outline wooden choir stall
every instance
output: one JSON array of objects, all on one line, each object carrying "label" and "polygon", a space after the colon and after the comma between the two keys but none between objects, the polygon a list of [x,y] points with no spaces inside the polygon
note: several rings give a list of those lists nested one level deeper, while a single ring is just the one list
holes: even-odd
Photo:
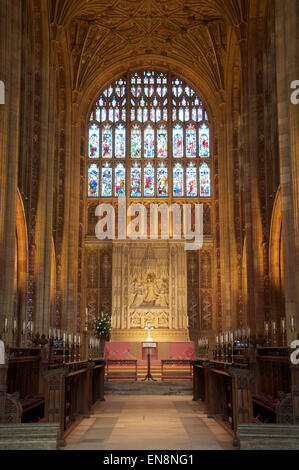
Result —
[{"label": "wooden choir stall", "polygon": [[[0,365],[0,449],[9,449],[10,443],[7,439],[8,426],[17,426],[16,437],[20,442],[24,441],[24,446],[20,449],[48,448],[58,448],[64,445],[64,439],[79,419],[87,415],[97,400],[104,401],[105,359],[97,357],[96,350],[89,349],[86,360],[81,359],[82,348],[77,345],[55,340],[50,342],[50,346],[21,348],[9,348],[6,353],[6,359],[5,364]],[[35,424],[36,432],[33,441],[28,442],[26,427]],[[41,441],[43,435],[47,435],[49,447],[42,446]],[[50,428],[53,436],[52,442],[49,436]],[[16,448],[16,439],[11,448]]]},{"label": "wooden choir stall", "polygon": [[[216,346],[211,359],[207,348],[202,355],[193,361],[193,401],[201,400],[205,405],[209,417],[215,419],[231,433],[234,445],[242,449],[269,448],[279,448],[284,449],[294,441],[295,449],[299,444],[299,435],[295,428],[299,423],[299,367],[290,363],[291,351],[286,346],[250,344],[249,336],[244,333],[228,341],[228,335],[216,339]],[[264,442],[262,436],[266,437]]]}]

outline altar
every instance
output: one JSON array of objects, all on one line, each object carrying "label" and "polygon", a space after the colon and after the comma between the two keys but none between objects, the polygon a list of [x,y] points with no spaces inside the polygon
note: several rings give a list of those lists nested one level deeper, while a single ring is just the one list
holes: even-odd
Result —
[{"label": "altar", "polygon": [[[143,346],[144,342],[107,342],[105,348],[105,360],[137,360],[140,365],[146,362],[146,355]],[[156,342],[156,347],[153,351],[152,360],[160,362],[163,360],[194,360],[194,342]]]}]

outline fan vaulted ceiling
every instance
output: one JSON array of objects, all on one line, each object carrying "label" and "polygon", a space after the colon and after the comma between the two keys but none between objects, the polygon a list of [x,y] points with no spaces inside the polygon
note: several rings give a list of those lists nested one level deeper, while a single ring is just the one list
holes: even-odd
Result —
[{"label": "fan vaulted ceiling", "polygon": [[85,81],[100,71],[118,63],[123,63],[130,58],[146,55],[157,55],[178,61],[183,65],[189,66],[204,78],[212,83],[215,90],[223,90],[224,76],[224,62],[230,28],[243,22],[246,18],[248,0],[146,0],[52,0],[51,21],[66,28],[71,57],[73,81],[74,88],[81,89]]}]

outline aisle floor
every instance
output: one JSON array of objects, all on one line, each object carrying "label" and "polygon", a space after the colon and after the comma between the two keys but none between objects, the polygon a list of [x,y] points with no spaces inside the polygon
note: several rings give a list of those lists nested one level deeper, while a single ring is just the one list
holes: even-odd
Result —
[{"label": "aisle floor", "polygon": [[112,395],[106,397],[106,402],[97,403],[94,407],[90,417],[83,419],[80,423],[67,438],[65,450],[232,450],[232,438],[225,429],[214,420],[207,417],[201,404],[192,402],[192,396],[122,396]]}]

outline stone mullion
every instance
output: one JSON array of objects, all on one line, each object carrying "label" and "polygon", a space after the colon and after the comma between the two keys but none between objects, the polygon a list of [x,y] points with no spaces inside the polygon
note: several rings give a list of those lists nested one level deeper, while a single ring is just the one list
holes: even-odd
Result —
[{"label": "stone mullion", "polygon": [[1,200],[0,205],[0,228],[1,270],[0,284],[1,288],[0,314],[2,314],[2,321],[6,315],[9,320],[9,332],[12,325],[14,301],[14,283],[15,247],[17,185],[18,175],[19,139],[19,125],[21,74],[21,53],[22,17],[23,9],[21,0],[3,0],[0,5],[0,57],[2,66],[0,78],[5,84],[5,91],[6,105],[0,105],[0,150],[1,154],[0,165]]}]

